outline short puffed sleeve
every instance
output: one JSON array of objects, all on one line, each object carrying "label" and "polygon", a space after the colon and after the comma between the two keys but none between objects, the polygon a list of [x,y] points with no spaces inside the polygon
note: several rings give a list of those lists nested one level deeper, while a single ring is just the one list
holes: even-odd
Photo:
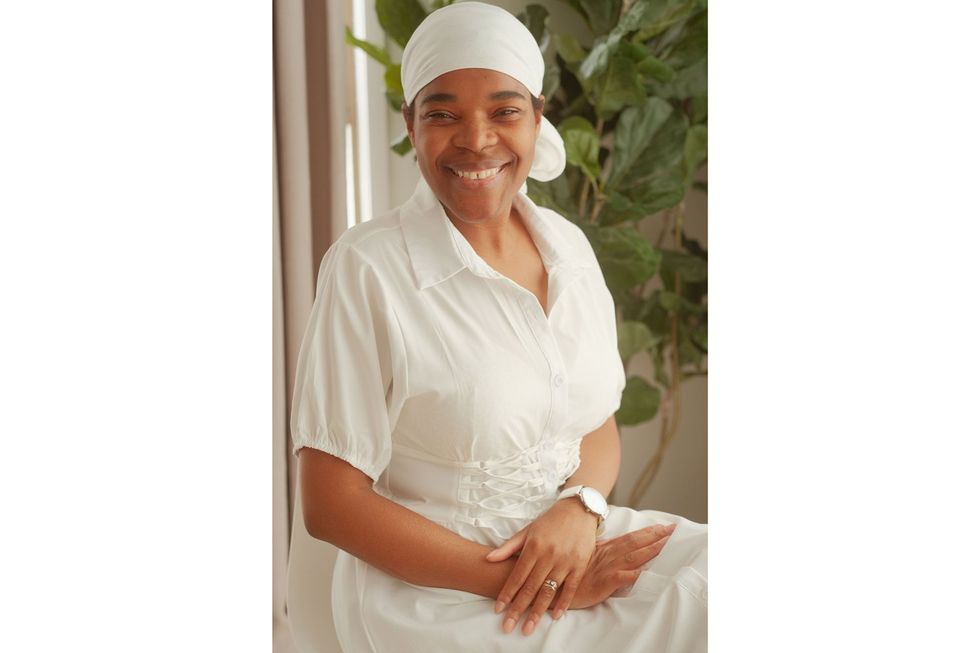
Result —
[{"label": "short puffed sleeve", "polygon": [[376,481],[391,460],[391,434],[401,406],[399,376],[405,357],[398,324],[385,298],[385,287],[375,268],[351,245],[339,240],[328,250],[320,266],[315,300],[299,353],[291,412],[291,428],[294,454],[304,447],[311,447],[341,458]]}]

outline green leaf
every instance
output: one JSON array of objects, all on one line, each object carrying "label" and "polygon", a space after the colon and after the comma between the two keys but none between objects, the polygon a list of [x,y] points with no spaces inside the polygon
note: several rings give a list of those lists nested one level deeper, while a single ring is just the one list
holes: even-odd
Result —
[{"label": "green leaf", "polygon": [[664,83],[655,81],[650,82],[650,89],[654,95],[667,99],[684,99],[692,97],[703,96],[707,94],[707,57],[687,67],[677,70],[676,74],[672,81]]},{"label": "green leaf", "polygon": [[681,340],[678,344],[678,361],[681,366],[692,364],[698,367],[703,357],[703,352],[698,348],[694,344],[689,337]]},{"label": "green leaf", "polygon": [[651,183],[657,179],[672,179],[681,184],[685,181],[683,162],[684,147],[688,129],[687,116],[675,109],[663,124],[657,130],[641,154],[626,172],[618,185],[620,189],[638,188]]},{"label": "green leaf", "polygon": [[400,112],[402,104],[404,103],[404,94],[400,78],[400,64],[391,64],[385,69],[384,78],[386,89],[385,94],[389,104],[393,110]]},{"label": "green leaf", "polygon": [[595,41],[592,49],[582,62],[579,68],[579,76],[584,80],[589,80],[605,70],[607,68],[609,57],[617,41],[610,42],[609,37],[603,37]]},{"label": "green leaf", "polygon": [[396,42],[403,49],[418,26],[427,16],[426,10],[419,4],[418,0],[376,0],[375,6],[379,23],[389,38]]},{"label": "green leaf", "polygon": [[392,142],[390,146],[391,150],[402,156],[413,150],[413,146],[411,142],[410,137],[406,134],[405,136]]},{"label": "green leaf", "polygon": [[584,50],[576,38],[568,34],[560,33],[554,35],[554,39],[557,51],[563,60],[568,63],[576,63],[581,61],[585,58],[586,54]]},{"label": "green leaf", "polygon": [[647,41],[688,19],[692,12],[699,11],[699,0],[657,0],[649,3],[648,8],[641,19],[640,31],[637,35],[636,40],[641,41]]},{"label": "green leaf", "polygon": [[657,6],[663,2],[651,2],[648,0],[636,0],[622,16],[616,25],[613,31],[621,36],[641,28],[650,20],[649,15],[657,10]]},{"label": "green leaf", "polygon": [[581,175],[575,168],[568,167],[562,175],[550,182],[542,182],[531,178],[527,179],[528,190],[527,194],[537,205],[554,210],[568,219],[575,221],[577,217],[577,206],[571,178],[572,174]]},{"label": "green leaf", "polygon": [[683,282],[690,283],[698,283],[708,280],[708,268],[707,261],[702,257],[679,251],[661,249],[661,268],[664,275],[678,274]]},{"label": "green leaf", "polygon": [[615,25],[620,13],[621,0],[584,0],[581,2],[576,3],[586,17],[589,25],[594,35],[598,35],[607,33],[611,31]]},{"label": "green leaf", "polygon": [[682,298],[677,294],[671,291],[664,290],[659,293],[658,297],[661,307],[670,312],[678,312],[681,308]]},{"label": "green leaf", "polygon": [[691,124],[699,124],[707,121],[708,113],[708,100],[707,95],[691,97],[690,100],[690,120]]},{"label": "green leaf", "polygon": [[640,73],[657,81],[664,82],[669,82],[676,78],[676,72],[668,65],[653,55],[649,55],[637,64],[637,69]]},{"label": "green leaf", "polygon": [[702,60],[706,57],[708,44],[708,30],[707,12],[703,11],[691,16],[684,25],[676,41],[669,49],[668,59],[670,64],[676,68],[684,68]]},{"label": "green leaf", "polygon": [[547,63],[546,62],[543,82],[542,93],[545,97],[546,102],[551,98],[556,90],[560,87],[561,71],[559,66]]},{"label": "green leaf", "polygon": [[666,121],[672,113],[672,107],[664,100],[650,96],[641,107],[630,107],[623,111],[615,129],[610,176],[606,184],[606,188],[615,188],[625,172],[631,168],[650,141],[654,134]]},{"label": "green leaf", "polygon": [[669,315],[665,309],[659,303],[659,297],[660,291],[655,291],[646,301],[646,305],[641,320],[647,325],[651,332],[659,341],[666,337],[670,330]]},{"label": "green leaf", "polygon": [[384,75],[384,79],[387,90],[393,94],[397,94],[403,97],[403,89],[400,77],[400,64],[392,64],[386,67]]},{"label": "green leaf", "polygon": [[618,53],[628,57],[637,63],[643,61],[649,54],[646,48],[641,45],[629,42],[630,41],[621,41],[618,45]]},{"label": "green leaf", "polygon": [[636,230],[631,228],[602,227],[597,230],[594,246],[597,258],[607,284],[614,294],[622,294],[647,281],[655,275],[660,261],[660,253],[654,249],[648,240]]},{"label": "green leaf", "polygon": [[404,104],[404,99],[401,93],[397,92],[393,92],[390,90],[385,90],[385,96],[389,106],[392,110],[400,113],[403,102]]},{"label": "green leaf", "polygon": [[606,195],[606,199],[600,211],[599,220],[603,226],[612,226],[623,222],[643,220],[651,214],[646,208],[628,197],[615,191],[609,191]]},{"label": "green leaf", "polygon": [[350,28],[345,28],[345,40],[347,44],[358,47],[364,51],[368,56],[386,66],[391,64],[390,58],[386,51],[381,47],[366,41],[356,38],[353,34]]},{"label": "green leaf", "polygon": [[626,105],[639,105],[645,102],[647,96],[639,81],[635,63],[626,56],[612,56],[609,66],[597,87],[596,110],[604,119],[610,119]]},{"label": "green leaf", "polygon": [[516,17],[524,24],[534,37],[539,46],[539,49],[543,52],[547,49],[550,38],[550,35],[545,28],[545,22],[549,14],[546,8],[537,4],[530,4],[521,12]]},{"label": "green leaf", "polygon": [[560,123],[558,130],[565,144],[567,162],[580,168],[592,179],[596,179],[599,174],[598,152],[599,146],[599,138],[592,125],[581,116],[574,116]]},{"label": "green leaf", "polygon": [[707,126],[703,125],[695,125],[688,130],[684,148],[684,154],[686,170],[686,178],[689,182],[700,167],[707,157]]},{"label": "green leaf", "polygon": [[623,426],[635,425],[652,419],[658,412],[660,405],[660,391],[642,378],[636,376],[632,376],[627,379],[623,394],[620,408],[616,414],[617,423]]},{"label": "green leaf", "polygon": [[625,362],[638,352],[645,350],[657,343],[656,340],[648,327],[643,322],[635,321],[624,321],[619,323],[617,328],[618,342],[618,347],[621,359]]},{"label": "green leaf", "polygon": [[693,313],[697,314],[707,310],[702,306],[697,305],[684,297],[671,291],[664,290],[659,293],[658,297],[661,307],[670,312],[678,313],[683,312]]},{"label": "green leaf", "polygon": [[650,179],[648,182],[630,189],[624,194],[614,190],[607,193],[607,199],[600,213],[600,219],[603,225],[610,225],[625,221],[637,221],[648,217],[663,209],[675,206],[684,199],[685,187],[682,180],[668,176]]}]

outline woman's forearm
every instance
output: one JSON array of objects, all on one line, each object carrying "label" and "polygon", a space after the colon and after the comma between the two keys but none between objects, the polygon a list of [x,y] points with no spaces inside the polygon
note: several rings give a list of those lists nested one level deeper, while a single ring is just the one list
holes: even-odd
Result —
[{"label": "woman's forearm", "polygon": [[368,477],[339,458],[311,449],[302,449],[300,456],[300,473],[305,525],[311,536],[328,542],[397,578],[416,585],[456,589],[492,598],[497,596],[515,564],[515,560],[487,563],[486,556],[493,548],[466,539],[412,511],[374,492]]},{"label": "woman's forearm", "polygon": [[597,489],[606,497],[611,491],[618,476],[621,459],[621,449],[618,428],[612,415],[603,425],[583,438],[580,448],[580,464],[576,471],[565,481],[564,488],[579,485],[586,485]]}]

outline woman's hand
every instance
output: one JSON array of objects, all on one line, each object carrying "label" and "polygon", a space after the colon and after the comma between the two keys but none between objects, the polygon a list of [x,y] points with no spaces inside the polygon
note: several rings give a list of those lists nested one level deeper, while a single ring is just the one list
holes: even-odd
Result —
[{"label": "woman's hand", "polygon": [[499,613],[510,606],[503,623],[503,632],[510,633],[528,607],[532,606],[531,612],[522,631],[529,636],[544,612],[555,599],[556,590],[544,585],[545,580],[553,580],[563,589],[556,605],[569,607],[596,548],[597,516],[587,512],[577,499],[569,498],[556,502],[550,509],[487,556],[487,560],[493,562],[505,560],[521,550],[520,557],[498,596],[495,612]]},{"label": "woman's hand", "polygon": [[[587,608],[602,602],[621,587],[632,585],[643,571],[639,568],[660,554],[677,524],[657,525],[628,533],[616,538],[598,543],[570,608],[575,609]],[[556,605],[552,615],[557,620],[565,612]]]}]

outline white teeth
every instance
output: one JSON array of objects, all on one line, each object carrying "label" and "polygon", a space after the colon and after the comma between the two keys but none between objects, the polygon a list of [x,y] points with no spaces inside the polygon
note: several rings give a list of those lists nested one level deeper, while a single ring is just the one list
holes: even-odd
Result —
[{"label": "white teeth", "polygon": [[471,180],[484,179],[494,176],[498,173],[502,166],[497,168],[489,169],[477,172],[470,172],[457,170],[453,169],[453,172],[460,177]]}]

